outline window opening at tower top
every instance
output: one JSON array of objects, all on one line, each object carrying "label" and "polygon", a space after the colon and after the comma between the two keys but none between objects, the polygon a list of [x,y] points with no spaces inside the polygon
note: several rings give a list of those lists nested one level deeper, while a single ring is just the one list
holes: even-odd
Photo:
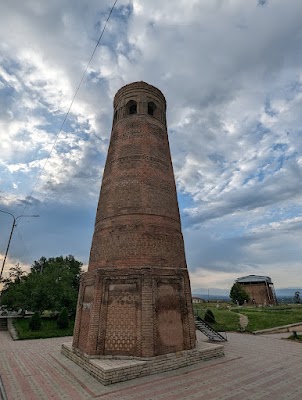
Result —
[{"label": "window opening at tower top", "polygon": [[129,101],[127,105],[128,111],[128,115],[136,114],[137,112],[137,103],[135,101],[131,100],[132,101]]},{"label": "window opening at tower top", "polygon": [[153,116],[155,112],[156,109],[156,105],[152,102],[148,102],[148,114]]}]

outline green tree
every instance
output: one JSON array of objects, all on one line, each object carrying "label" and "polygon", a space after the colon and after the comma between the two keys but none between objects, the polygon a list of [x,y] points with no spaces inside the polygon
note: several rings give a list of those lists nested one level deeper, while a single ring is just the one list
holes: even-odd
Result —
[{"label": "green tree", "polygon": [[210,309],[208,309],[205,314],[204,321],[205,319],[205,322],[211,323],[215,323],[216,321],[215,322],[215,317],[213,313]]},{"label": "green tree", "polygon": [[15,266],[10,268],[9,271],[9,278],[6,280],[9,282],[14,281],[12,282],[19,283],[21,280],[23,276],[24,278],[25,273],[20,266],[19,263],[15,265]]},{"label": "green tree", "polygon": [[250,299],[248,294],[241,285],[237,282],[233,284],[233,285],[230,292],[230,297],[234,303],[238,303],[237,302],[241,305],[243,304],[245,300],[248,301]]},{"label": "green tree", "polygon": [[60,313],[57,320],[57,325],[59,329],[64,329],[68,328],[69,324],[68,310],[65,306]]},{"label": "green tree", "polygon": [[29,326],[30,330],[35,331],[36,331],[40,330],[42,323],[41,318],[39,312],[35,312],[33,316],[30,318],[29,322]]},{"label": "green tree", "polygon": [[76,260],[72,255],[64,257],[47,258],[43,257],[32,265],[30,273],[26,276],[21,276],[20,280],[15,280],[11,279],[5,286],[0,298],[0,304],[6,305],[10,308],[16,310],[21,308],[41,313],[45,310],[56,311],[60,310],[65,307],[71,312],[75,312],[81,272],[82,263]]},{"label": "green tree", "polygon": [[293,299],[293,300],[295,304],[299,304],[301,303],[300,292],[298,291],[296,291],[294,296]]},{"label": "green tree", "polygon": [[9,309],[13,309],[17,310],[21,308],[24,301],[25,300],[23,291],[24,283],[26,279],[25,273],[18,264],[16,266],[9,269],[9,274],[8,278],[2,280],[4,286],[0,295],[0,305],[5,305]]},{"label": "green tree", "polygon": [[9,286],[14,283],[19,283],[24,276],[25,275],[25,271],[23,271],[19,265],[19,263],[9,269],[9,274],[8,278],[1,278],[0,283],[1,281],[4,285],[4,288],[2,289],[6,289]]}]

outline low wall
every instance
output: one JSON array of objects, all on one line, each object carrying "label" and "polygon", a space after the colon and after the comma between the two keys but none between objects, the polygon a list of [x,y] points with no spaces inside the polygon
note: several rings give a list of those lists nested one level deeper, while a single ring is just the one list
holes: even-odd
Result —
[{"label": "low wall", "polygon": [[[17,317],[7,317],[7,325],[8,331],[10,334],[13,340],[17,340],[18,338],[18,336],[14,326],[13,325],[13,320]],[[18,316],[17,318],[19,318]]]},{"label": "low wall", "polygon": [[302,332],[302,322],[298,323],[290,324],[286,325],[272,328],[262,330],[254,331],[253,334],[260,334],[279,333],[283,333],[296,331],[298,332]]}]

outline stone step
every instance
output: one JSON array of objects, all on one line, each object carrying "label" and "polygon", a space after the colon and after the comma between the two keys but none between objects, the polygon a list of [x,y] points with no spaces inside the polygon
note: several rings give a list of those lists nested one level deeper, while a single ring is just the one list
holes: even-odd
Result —
[{"label": "stone step", "polygon": [[2,318],[4,317],[0,318],[0,331],[7,331],[7,318]]}]

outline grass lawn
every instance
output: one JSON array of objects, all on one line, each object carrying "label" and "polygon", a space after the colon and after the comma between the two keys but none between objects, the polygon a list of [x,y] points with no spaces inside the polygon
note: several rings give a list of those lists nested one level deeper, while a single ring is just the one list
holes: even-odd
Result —
[{"label": "grass lawn", "polygon": [[40,331],[31,331],[29,328],[29,318],[22,319],[15,319],[13,323],[18,335],[18,339],[29,339],[48,338],[66,336],[73,336],[74,321],[70,321],[69,328],[65,329],[60,329],[57,327],[56,320],[47,318],[42,318],[42,325]]},{"label": "grass lawn", "polygon": [[295,323],[302,322],[302,307],[296,307],[292,306],[294,307],[284,309],[282,308],[279,309],[277,308],[272,309],[268,308],[250,308],[237,310],[233,310],[237,313],[240,313],[247,316],[249,320],[249,322],[246,328],[246,331],[251,332],[258,330],[266,329],[289,324]]},{"label": "grass lawn", "polygon": [[216,323],[210,325],[216,330],[219,331],[237,331],[239,328],[239,315],[228,310],[229,309],[213,308],[202,308],[198,305],[195,307],[198,309],[199,315],[203,320],[207,309],[211,309],[214,315],[216,322]]},{"label": "grass lawn", "polygon": [[302,306],[283,306],[271,308],[240,308],[234,307],[230,310],[226,308],[207,307],[205,304],[195,304],[194,309],[198,311],[200,317],[204,318],[207,309],[211,309],[215,317],[216,323],[212,325],[214,329],[222,331],[237,331],[239,328],[239,314],[247,315],[249,322],[246,328],[246,332],[252,332],[258,330],[266,329],[289,324],[302,322]]}]

